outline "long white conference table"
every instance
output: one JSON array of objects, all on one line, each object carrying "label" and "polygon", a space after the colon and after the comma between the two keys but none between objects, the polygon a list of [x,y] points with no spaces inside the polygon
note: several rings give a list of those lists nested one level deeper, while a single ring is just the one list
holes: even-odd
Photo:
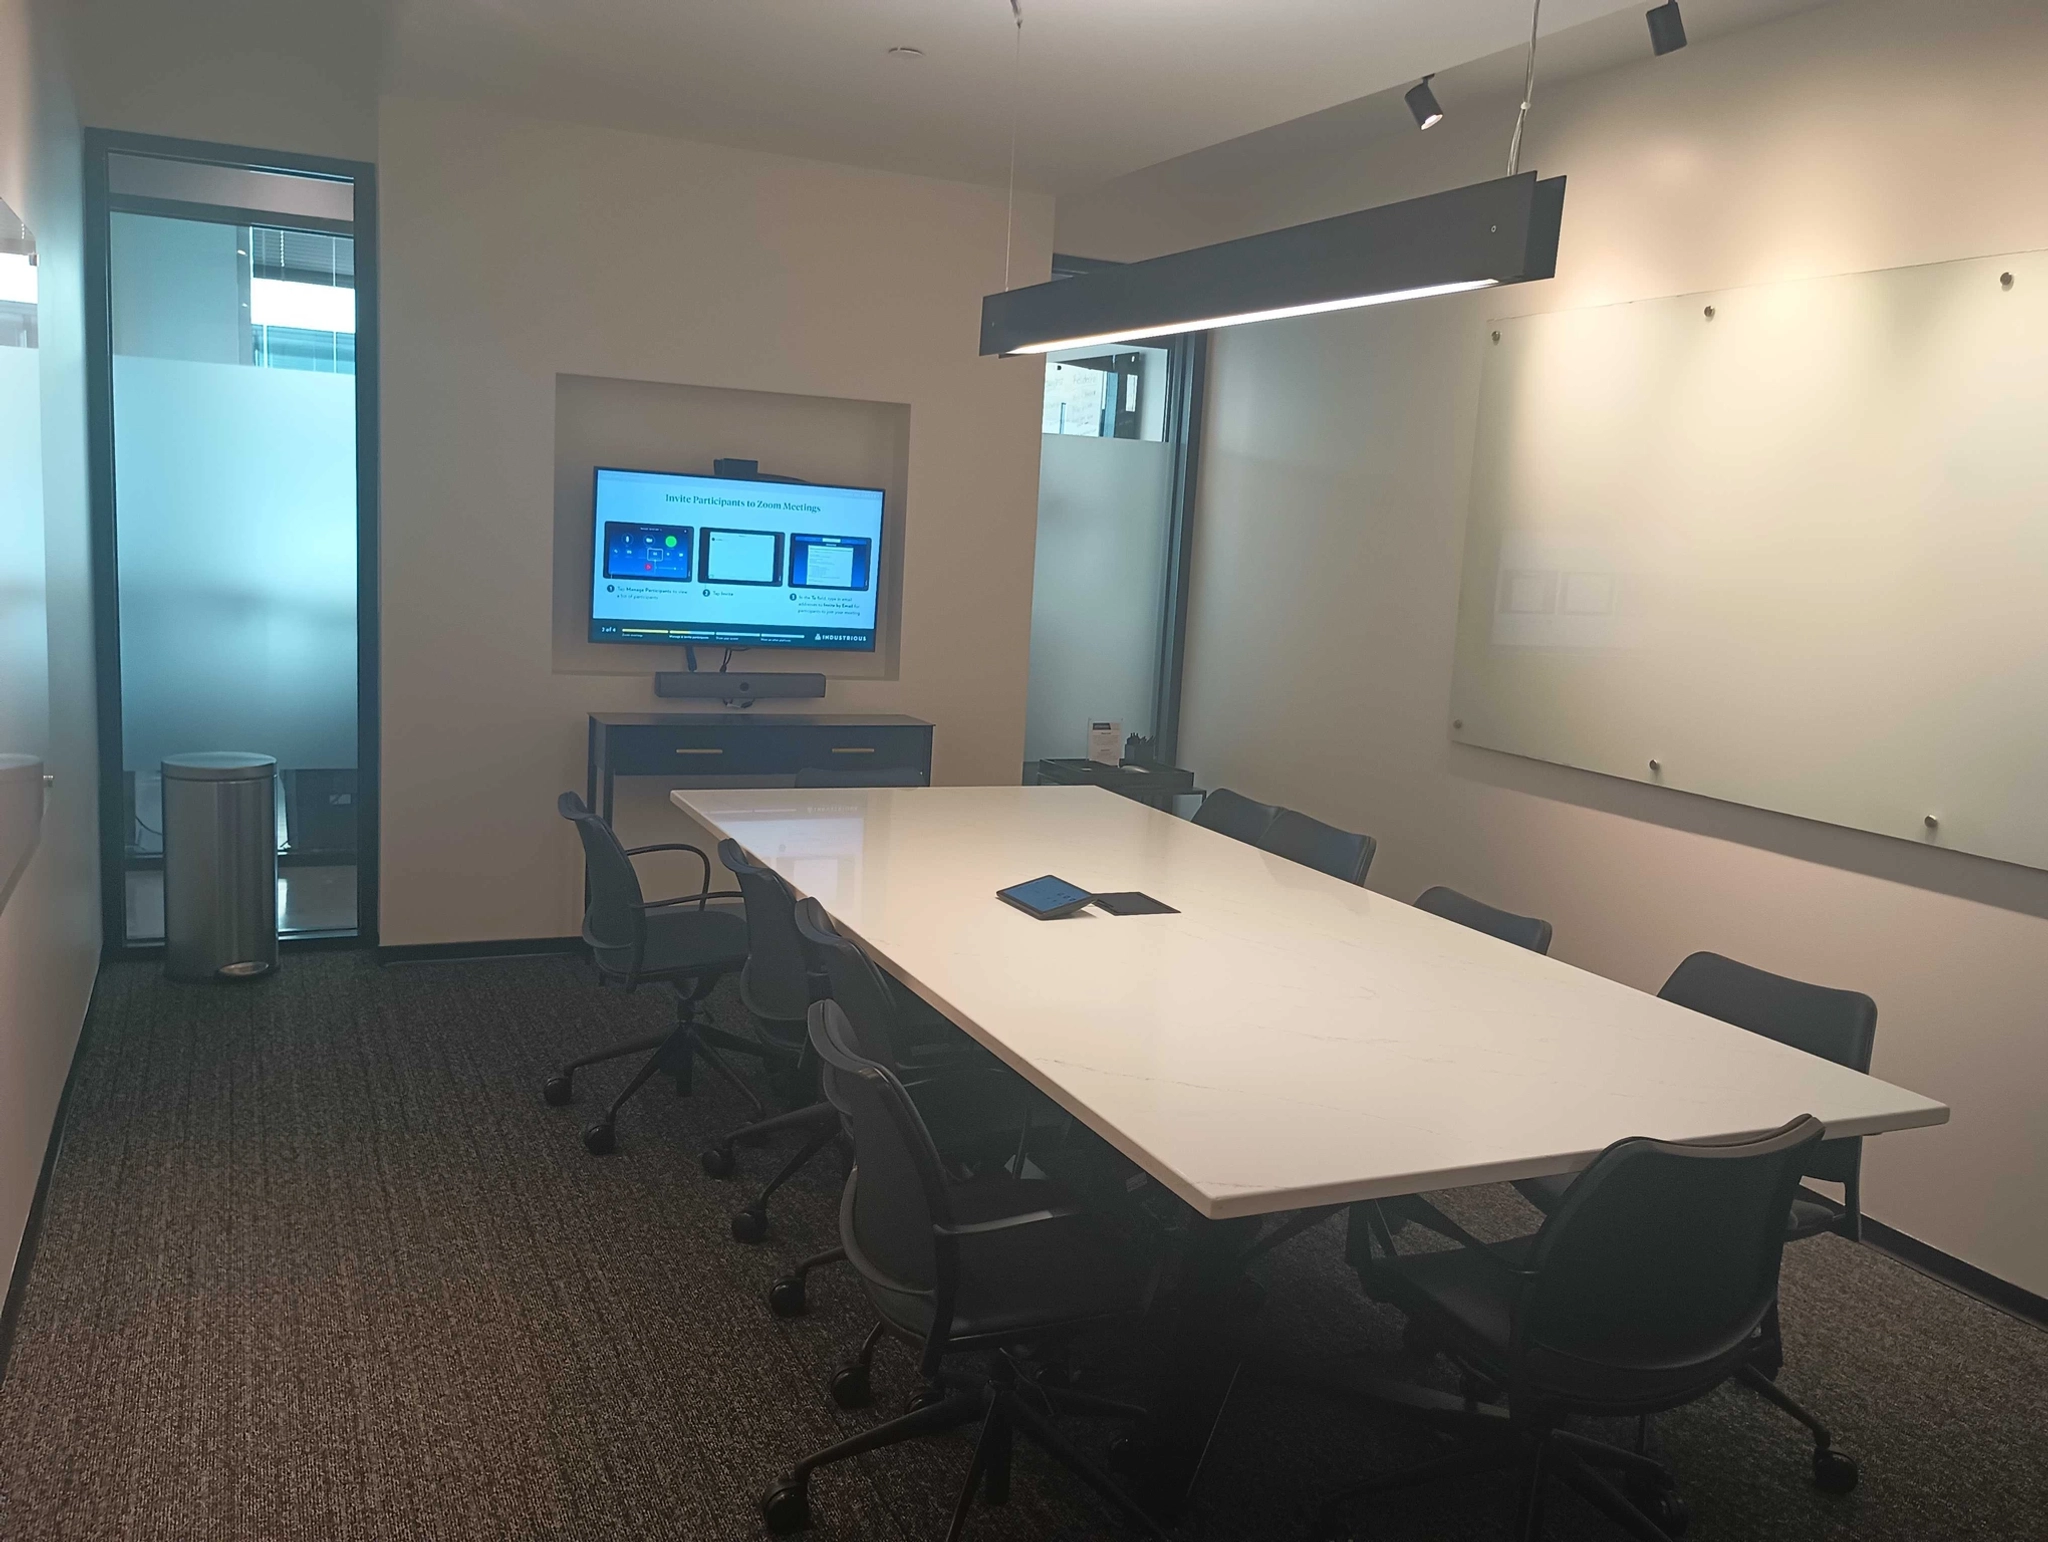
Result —
[{"label": "long white conference table", "polygon": [[[1549,958],[1542,957],[1090,786],[860,790],[676,790],[675,806],[776,869],[903,982],[1205,1217],[1220,1220],[1574,1171],[1618,1138],[1715,1139],[1762,1133],[1809,1113],[1840,1138],[1944,1123],[1945,1105]],[[1141,890],[1179,913],[1037,920],[996,899],[996,890],[1050,873],[1096,893]]]}]

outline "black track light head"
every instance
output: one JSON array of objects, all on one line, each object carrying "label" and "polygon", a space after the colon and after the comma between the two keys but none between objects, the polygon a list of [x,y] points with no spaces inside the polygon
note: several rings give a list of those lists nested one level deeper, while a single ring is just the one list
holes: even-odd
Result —
[{"label": "black track light head", "polygon": [[1411,111],[1419,129],[1426,130],[1442,120],[1444,114],[1430,87],[1432,75],[1425,77],[1405,94],[1405,100]]},{"label": "black track light head", "polygon": [[1648,11],[1646,16],[1654,53],[1659,57],[1687,47],[1687,38],[1681,13],[1677,0],[1668,1]]}]

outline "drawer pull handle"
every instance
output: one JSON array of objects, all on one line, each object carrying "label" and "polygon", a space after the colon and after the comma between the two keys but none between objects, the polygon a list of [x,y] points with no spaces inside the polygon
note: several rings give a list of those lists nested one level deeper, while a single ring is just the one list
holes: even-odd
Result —
[{"label": "drawer pull handle", "polygon": [[674,752],[680,755],[719,755],[723,753],[723,749],[714,747],[706,748],[686,748],[679,748]]},{"label": "drawer pull handle", "polygon": [[836,746],[831,748],[831,753],[838,754],[871,754],[876,753],[875,747],[856,747]]}]

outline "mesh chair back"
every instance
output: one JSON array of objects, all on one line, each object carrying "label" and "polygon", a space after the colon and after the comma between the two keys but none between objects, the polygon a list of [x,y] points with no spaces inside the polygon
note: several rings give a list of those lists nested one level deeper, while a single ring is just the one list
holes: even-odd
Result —
[{"label": "mesh chair back", "polygon": [[1805,1164],[1824,1128],[1804,1115],[1767,1137],[1734,1144],[1706,1145],[1627,1139],[1608,1148],[1573,1184],[1538,1235],[1529,1260],[1535,1277],[1521,1298],[1515,1326],[1518,1355],[1552,1354],[1626,1374],[1669,1373],[1678,1380],[1740,1356],[1776,1298],[1786,1216]]},{"label": "mesh chair back", "polygon": [[[1874,1000],[1859,992],[1817,986],[1761,970],[1717,954],[1699,951],[1681,962],[1658,993],[1662,998],[1867,1074],[1873,1054],[1877,1009]],[[1825,1142],[1808,1162],[1808,1175],[1830,1182],[1854,1183],[1860,1166],[1861,1140],[1847,1138]]]},{"label": "mesh chair back", "polygon": [[1262,849],[1354,884],[1363,884],[1376,850],[1376,841],[1370,836],[1345,831],[1290,809],[1280,809],[1271,822],[1264,837],[1258,842]]},{"label": "mesh chair back", "polygon": [[644,898],[637,872],[614,832],[571,791],[558,797],[558,813],[574,824],[583,848],[589,893],[582,938],[592,949],[595,962],[602,974],[630,977],[638,973],[644,953],[645,931]]},{"label": "mesh chair back", "polygon": [[854,1144],[857,1173],[848,1256],[869,1280],[891,1290],[918,1292],[935,1289],[940,1267],[933,1226],[951,1223],[942,1164],[927,1131],[903,1087],[887,1068],[857,1053],[851,1023],[834,1000],[813,1005],[807,1021],[827,1097],[840,1112]]},{"label": "mesh chair back", "polygon": [[926,775],[920,770],[910,767],[853,768],[831,767],[805,767],[797,771],[795,787],[802,788],[922,787],[928,785]]},{"label": "mesh chair back", "polygon": [[734,874],[743,898],[748,935],[748,958],[740,981],[748,1008],[762,1017],[791,1024],[802,1021],[813,996],[805,953],[794,923],[795,895],[777,872],[753,861],[737,843],[727,838],[718,845],[718,857]]},{"label": "mesh chair back", "polygon": [[813,972],[822,977],[831,1000],[837,1004],[845,1020],[847,1045],[854,1053],[896,1072],[903,1064],[898,1048],[903,1041],[902,1018],[891,986],[880,970],[854,942],[838,934],[816,899],[798,900],[793,917]]},{"label": "mesh chair back", "polygon": [[1488,905],[1448,887],[1436,886],[1425,891],[1414,903],[1417,908],[1539,954],[1546,954],[1552,941],[1553,927],[1548,921],[1520,915]]},{"label": "mesh chair back", "polygon": [[1260,843],[1279,812],[1278,807],[1255,802],[1227,788],[1217,788],[1208,793],[1191,821],[1195,824],[1252,845]]}]

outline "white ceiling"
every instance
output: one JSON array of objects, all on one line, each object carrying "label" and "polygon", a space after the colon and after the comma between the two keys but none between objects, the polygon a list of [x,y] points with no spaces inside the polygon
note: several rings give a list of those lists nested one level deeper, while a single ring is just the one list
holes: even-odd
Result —
[{"label": "white ceiling", "polygon": [[[1012,102],[1021,102],[1017,154],[1019,184],[1062,194],[1505,49],[1528,36],[1527,0],[1024,0],[1020,94],[1016,37],[1008,0],[401,0],[384,67],[388,90],[480,101],[530,113],[923,174],[999,183],[1008,172]],[[1545,0],[1545,35],[1647,0]],[[886,56],[894,44],[924,49],[913,63]]]}]

